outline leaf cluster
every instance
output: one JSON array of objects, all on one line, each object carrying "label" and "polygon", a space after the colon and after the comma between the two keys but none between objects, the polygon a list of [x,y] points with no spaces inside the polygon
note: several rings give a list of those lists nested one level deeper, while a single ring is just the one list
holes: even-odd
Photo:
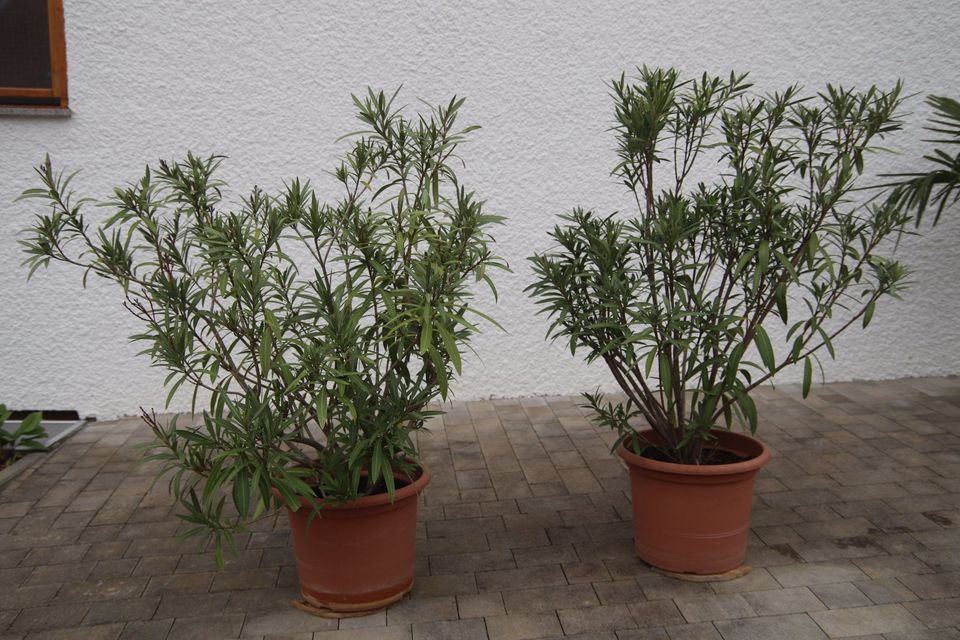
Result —
[{"label": "leaf cluster", "polygon": [[479,321],[491,320],[473,304],[474,282],[493,288],[491,272],[508,266],[494,254],[490,228],[503,220],[486,212],[483,202],[456,179],[457,149],[475,127],[458,128],[461,98],[410,118],[386,93],[370,91],[353,99],[363,130],[349,135],[349,148],[333,171],[341,195],[324,203],[309,183],[294,179],[275,196],[254,188],[238,207],[227,207],[217,172],[223,158],[193,156],[147,168],[137,182],[116,189],[112,199],[101,204],[111,212],[102,224],[92,224],[85,212],[90,201],[73,197],[70,175],[55,171],[48,158],[37,170],[42,185],[23,194],[45,205],[23,243],[30,273],[54,261],[76,265],[89,274],[119,284],[126,309],[142,323],[143,331],[132,337],[156,366],[167,370],[168,403],[181,387],[193,394],[194,414],[164,420],[151,411],[142,414],[159,442],[150,457],[171,472],[170,486],[198,533],[209,533],[219,549],[230,546],[242,523],[277,505],[299,508],[301,498],[346,502],[384,488],[390,493],[417,473],[416,433],[432,413],[428,403],[447,396]]},{"label": "leaf cluster", "polygon": [[[830,85],[817,95],[805,95],[797,85],[769,95],[755,95],[745,74],[683,80],[675,69],[640,69],[637,79],[621,77],[611,83],[618,161],[612,173],[634,197],[638,212],[632,217],[574,208],[551,233],[556,248],[531,258],[535,279],[528,290],[551,321],[547,336],[566,341],[571,351],[605,363],[625,395],[624,403],[605,401],[601,394],[586,394],[599,419],[638,451],[648,445],[635,435],[646,424],[656,432],[664,455],[677,462],[700,463],[711,438],[709,430],[742,422],[755,432],[759,416],[750,392],[793,363],[803,364],[803,395],[809,394],[814,368],[823,352],[835,357],[834,338],[857,321],[866,327],[880,298],[897,295],[907,282],[908,270],[886,253],[914,215],[888,200],[861,202],[854,193],[878,141],[899,129],[902,86],[856,90]],[[782,323],[785,344],[775,345],[768,330],[771,322]],[[693,183],[693,177],[708,174],[714,165],[713,177]]]}]

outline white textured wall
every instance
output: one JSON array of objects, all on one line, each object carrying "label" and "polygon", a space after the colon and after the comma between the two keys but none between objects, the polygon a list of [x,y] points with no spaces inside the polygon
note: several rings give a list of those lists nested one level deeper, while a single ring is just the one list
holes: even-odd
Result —
[{"label": "white textured wall", "polygon": [[[530,275],[524,257],[547,243],[544,234],[554,215],[576,204],[612,209],[629,203],[608,175],[613,159],[607,80],[637,65],[677,65],[688,72],[750,70],[759,86],[770,90],[797,81],[813,89],[827,82],[888,85],[903,76],[910,92],[960,94],[956,44],[960,14],[926,1],[868,0],[801,2],[498,2],[494,1],[305,3],[289,1],[65,0],[72,119],[0,117],[0,399],[10,405],[69,408],[108,417],[163,403],[160,371],[151,370],[124,338],[137,328],[120,308],[117,293],[99,284],[81,291],[78,272],[62,267],[40,272],[28,286],[14,234],[29,222],[29,206],[11,201],[33,181],[31,168],[48,151],[59,165],[83,169],[75,184],[86,193],[107,198],[111,186],[136,177],[145,162],[193,151],[228,154],[225,175],[239,191],[256,184],[271,188],[293,174],[320,180],[342,147],[334,139],[355,127],[348,95],[369,86],[390,89],[403,82],[405,99],[445,100],[454,93],[468,96],[464,117],[485,127],[463,151],[470,184],[510,221],[500,232],[501,248],[516,272],[500,279],[501,301],[493,311],[508,333],[489,332],[475,342],[483,362],[470,362],[457,390],[459,398],[579,391],[610,383],[602,367],[588,369],[542,340],[545,325],[521,292]],[[842,340],[840,361],[828,369],[831,380],[960,373],[960,225],[949,219],[930,236],[904,242],[901,255],[917,272],[906,302],[881,306],[869,331]],[[916,134],[899,137],[910,158],[920,149]],[[912,123],[927,113],[915,98]]]}]

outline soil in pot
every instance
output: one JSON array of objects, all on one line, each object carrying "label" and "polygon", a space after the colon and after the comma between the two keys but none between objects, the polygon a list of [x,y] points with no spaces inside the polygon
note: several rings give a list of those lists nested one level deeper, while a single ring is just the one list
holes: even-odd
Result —
[{"label": "soil in pot", "polygon": [[[770,451],[760,441],[734,432],[715,430],[716,441],[714,447],[726,453],[713,458],[733,461],[720,464],[685,465],[637,455],[621,444],[617,452],[626,462],[630,471],[635,545],[639,557],[653,566],[673,573],[718,574],[732,571],[741,565],[745,558],[755,475],[770,459]],[[655,444],[659,443],[653,431],[643,431],[640,437]],[[657,451],[649,447],[645,453]]]},{"label": "soil in pot", "polygon": [[430,471],[423,466],[417,476],[396,489],[393,502],[385,491],[350,502],[322,506],[318,515],[305,499],[301,499],[302,507],[296,511],[288,511],[301,590],[305,602],[319,613],[337,616],[377,610],[397,601],[412,588],[414,577],[417,507],[417,497],[430,480]]}]

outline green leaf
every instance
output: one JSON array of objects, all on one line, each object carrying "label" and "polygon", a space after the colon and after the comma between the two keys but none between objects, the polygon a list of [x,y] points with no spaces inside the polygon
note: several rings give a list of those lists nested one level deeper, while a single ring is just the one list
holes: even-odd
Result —
[{"label": "green leaf", "polygon": [[445,351],[457,374],[461,374],[461,358],[459,350],[457,346],[456,341],[452,334],[443,327],[442,324],[438,324],[437,327],[443,341]]},{"label": "green leaf", "polygon": [[812,381],[812,365],[809,355],[804,360],[803,382],[802,389],[802,398],[807,398],[810,392]]},{"label": "green leaf", "polygon": [[788,325],[788,313],[787,290],[787,285],[784,283],[780,283],[775,290],[775,301],[778,313],[778,314],[784,325]]},{"label": "green leaf", "polygon": [[427,353],[433,348],[432,339],[432,328],[433,330],[431,311],[430,307],[424,307],[422,311],[421,322],[420,345],[420,351],[423,355]]},{"label": "green leaf", "polygon": [[762,326],[757,326],[755,333],[754,342],[760,354],[762,360],[764,364],[771,373],[776,370],[776,364],[774,351],[768,335]]},{"label": "green leaf", "polygon": [[267,326],[262,335],[259,346],[259,360],[261,375],[265,375],[271,369],[273,358],[272,354],[273,342],[273,331]]},{"label": "green leaf", "polygon": [[735,388],[734,393],[736,400],[738,406],[748,421],[749,427],[752,433],[756,433],[758,422],[758,416],[755,404],[750,396],[739,388]]},{"label": "green leaf", "polygon": [[862,323],[863,328],[867,328],[874,314],[875,308],[875,300],[872,300],[866,305],[863,318]]}]

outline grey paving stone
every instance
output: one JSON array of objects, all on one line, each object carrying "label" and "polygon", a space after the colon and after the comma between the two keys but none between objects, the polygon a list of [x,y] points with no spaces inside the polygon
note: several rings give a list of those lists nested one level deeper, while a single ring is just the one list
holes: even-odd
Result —
[{"label": "grey paving stone", "polygon": [[457,596],[457,602],[459,615],[460,619],[505,615],[505,611],[502,596],[499,592],[489,593],[469,594]]},{"label": "grey paving stone", "polygon": [[480,572],[476,574],[477,587],[479,591],[501,591],[520,587],[524,588],[545,587],[567,584],[565,576],[559,564],[537,566],[505,570]]},{"label": "grey paving stone", "polygon": [[118,640],[125,626],[121,623],[116,623],[72,628],[50,629],[29,634],[29,640]]},{"label": "grey paving stone", "polygon": [[288,606],[278,610],[246,615],[240,636],[290,635],[300,633],[333,630],[338,628],[338,620],[309,615]]},{"label": "grey paving stone", "polygon": [[923,629],[923,624],[903,606],[898,604],[832,610],[810,613],[810,615],[831,638],[847,637],[870,634],[882,634]]},{"label": "grey paving stone", "polygon": [[853,584],[870,599],[875,604],[886,604],[907,602],[917,600],[918,596],[895,578],[885,578],[881,579],[868,581],[859,581]]},{"label": "grey paving stone", "polygon": [[720,621],[716,622],[715,626],[720,632],[724,640],[771,640],[779,638],[794,640],[826,640],[827,637],[818,625],[806,614],[791,614],[779,616],[760,617],[740,620]]},{"label": "grey paving stone", "polygon": [[722,636],[712,623],[698,623],[692,624],[666,627],[666,631],[671,640],[723,640]]},{"label": "grey paving stone", "polygon": [[866,579],[867,575],[852,563],[838,562],[826,562],[824,563],[800,564],[769,567],[769,571],[782,586],[787,587],[815,585]]},{"label": "grey paving stone", "polygon": [[660,627],[685,623],[686,621],[672,600],[657,600],[646,602],[634,603],[627,605],[638,627]]},{"label": "grey paving stone", "polygon": [[670,640],[665,628],[639,628],[641,629],[617,631],[616,636],[618,640]]},{"label": "grey paving stone", "polygon": [[386,610],[381,610],[361,616],[342,618],[338,620],[338,628],[341,630],[357,629],[380,628],[386,627]]},{"label": "grey paving stone", "polygon": [[516,613],[506,616],[499,616],[487,617],[485,621],[488,634],[490,640],[525,640],[537,638],[543,638],[555,635],[560,636],[563,632],[560,623],[556,614],[551,612],[539,614]]},{"label": "grey paving stone", "polygon": [[90,605],[82,603],[77,604],[56,604],[44,607],[30,608],[23,609],[10,625],[9,630],[16,632],[31,632],[48,629],[78,627],[85,615]]},{"label": "grey paving stone", "polygon": [[622,604],[609,605],[572,609],[563,609],[556,611],[565,635],[585,634],[634,628],[637,626],[627,606]]},{"label": "grey paving stone", "polygon": [[706,597],[715,593],[713,589],[709,583],[678,580],[661,575],[647,572],[636,579],[637,583],[642,590],[647,599],[652,600],[679,598]]},{"label": "grey paving stone", "polygon": [[201,615],[212,615],[222,612],[229,599],[229,593],[205,594],[164,594],[155,616],[159,618],[180,618]]},{"label": "grey paving stone", "polygon": [[929,627],[937,629],[945,627],[960,627],[960,598],[950,598],[941,600],[910,602],[902,605],[920,620]]},{"label": "grey paving stone", "polygon": [[631,580],[621,580],[619,581],[601,582],[593,583],[594,590],[599,598],[601,603],[605,605],[616,604],[629,604],[644,601],[645,597],[635,581]]},{"label": "grey paving stone", "polygon": [[84,625],[92,625],[116,622],[139,621],[150,620],[157,609],[160,600],[160,596],[140,598],[129,600],[121,600],[93,603],[83,621]]},{"label": "grey paving stone", "polygon": [[515,568],[516,564],[511,550],[503,550],[485,551],[455,554],[430,556],[429,565],[431,574],[438,575],[479,572]]},{"label": "grey paving stone", "polygon": [[416,578],[412,592],[413,597],[423,596],[428,597],[456,595],[477,593],[477,581],[474,573],[464,573],[460,574],[420,576]]},{"label": "grey paving stone", "polygon": [[751,617],[757,614],[741,594],[722,594],[688,598],[675,598],[674,602],[686,620],[691,623]]},{"label": "grey paving stone", "polygon": [[67,584],[57,593],[57,602],[92,601],[122,600],[140,597],[148,583],[147,577],[124,577],[82,582]]},{"label": "grey paving stone", "polygon": [[719,594],[726,593],[741,593],[771,589],[776,589],[780,588],[780,584],[776,581],[767,569],[763,568],[753,568],[747,575],[737,579],[710,583],[714,592]]},{"label": "grey paving stone", "polygon": [[487,640],[488,636],[483,619],[476,618],[472,619],[428,622],[413,624],[412,630],[413,640]]},{"label": "grey paving stone", "polygon": [[14,589],[7,587],[3,589],[2,597],[0,597],[0,611],[5,610],[18,610],[29,607],[36,607],[45,605],[52,600],[54,596],[60,588],[60,584],[43,584],[45,585],[25,586]]},{"label": "grey paving stone", "polygon": [[119,640],[165,640],[174,622],[172,619],[159,619],[161,620],[141,621],[128,622],[125,626]]},{"label": "grey paving stone", "polygon": [[856,559],[853,562],[872,579],[912,575],[932,572],[931,568],[913,555],[886,555],[868,558]]},{"label": "grey paving stone", "polygon": [[934,599],[954,597],[960,596],[960,572],[945,572],[947,573],[933,574],[909,575],[899,576],[898,580],[915,594],[922,599]]},{"label": "grey paving stone", "polygon": [[599,601],[590,584],[582,585],[557,586],[506,591],[502,592],[504,603],[508,614],[542,612],[599,605]]},{"label": "grey paving stone", "polygon": [[562,568],[568,583],[573,584],[588,582],[594,583],[599,582],[610,581],[611,577],[604,562],[600,561],[587,561],[585,562],[575,562],[562,564]]},{"label": "grey paving stone", "polygon": [[932,630],[920,630],[901,632],[896,632],[882,635],[883,640],[960,640],[960,630],[952,629],[934,629]]},{"label": "grey paving stone", "polygon": [[407,597],[387,609],[387,625],[403,625],[446,620],[454,620],[458,618],[456,599],[452,595],[442,597],[420,598]]},{"label": "grey paving stone", "polygon": [[812,585],[810,589],[829,609],[843,609],[855,607],[867,606],[873,604],[869,598],[852,583],[843,582],[845,583],[837,583],[817,585]]},{"label": "grey paving stone", "polygon": [[808,587],[795,587],[792,588],[748,592],[741,594],[758,616],[781,615],[822,610],[826,608],[823,602],[814,595]]},{"label": "grey paving stone", "polygon": [[244,619],[243,614],[228,614],[220,615],[185,617],[176,619],[169,633],[169,639],[186,640],[211,640],[215,638],[237,638],[240,634]]}]

